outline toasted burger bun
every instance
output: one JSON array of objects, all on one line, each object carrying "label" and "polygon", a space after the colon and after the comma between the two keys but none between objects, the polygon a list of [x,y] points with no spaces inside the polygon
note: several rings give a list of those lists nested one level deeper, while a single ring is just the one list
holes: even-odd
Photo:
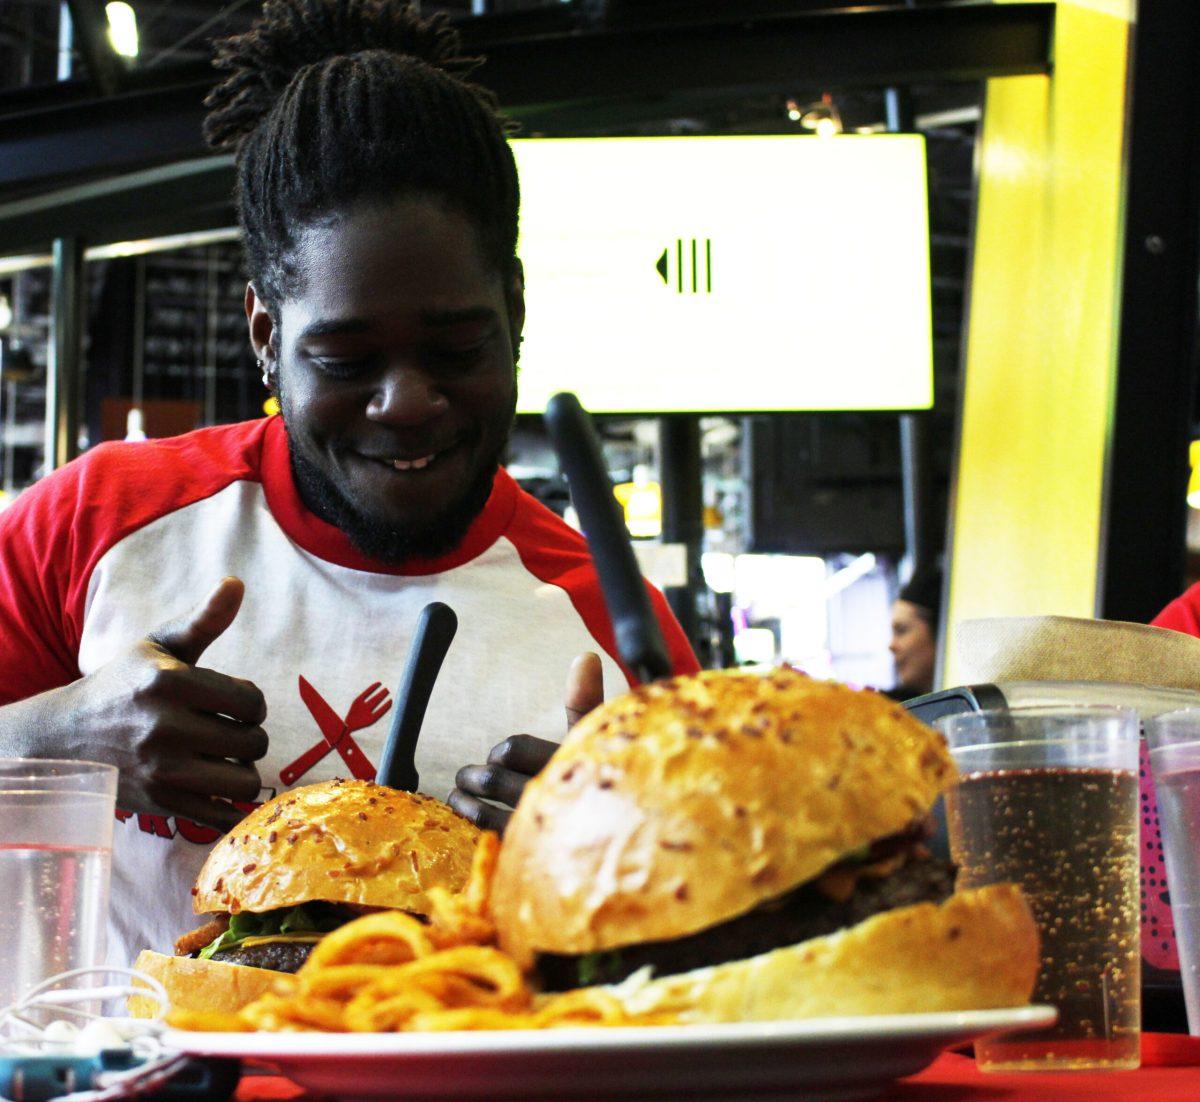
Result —
[{"label": "toasted burger bun", "polygon": [[[281,974],[267,970],[187,957],[168,956],[144,949],[137,957],[134,967],[160,981],[166,989],[172,1010],[224,1013],[234,1013],[273,988]],[[149,997],[133,996],[128,999],[127,1007],[129,1015],[136,1018],[154,1018],[157,1002]]]},{"label": "toasted burger bun", "polygon": [[834,934],[744,960],[645,982],[636,976],[606,991],[616,995],[630,1013],[665,1013],[687,1024],[968,1010],[1007,1007],[1028,1003],[1039,968],[1037,927],[1026,902],[1017,887],[1005,884],[957,893],[940,906],[926,903],[885,912]]},{"label": "toasted burger bun", "polygon": [[285,791],[250,814],[210,852],[192,892],[195,913],[274,910],[316,900],[429,912],[428,889],[461,890],[468,878],[479,829],[438,800],[356,780],[336,780]]},{"label": "toasted burger bun", "polygon": [[710,671],[646,685],[595,709],[574,728],[547,768],[528,784],[507,829],[493,887],[492,905],[503,948],[525,965],[539,952],[581,954],[628,944],[677,938],[738,916],[810,879],[858,847],[900,831],[925,812],[955,774],[942,736],[911,718],[903,708],[877,693],[857,691],[782,668],[766,676],[740,671]]}]

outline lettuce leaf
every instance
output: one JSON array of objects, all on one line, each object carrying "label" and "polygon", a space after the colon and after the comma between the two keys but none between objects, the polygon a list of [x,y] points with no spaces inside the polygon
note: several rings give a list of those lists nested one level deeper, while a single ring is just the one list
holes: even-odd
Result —
[{"label": "lettuce leaf", "polygon": [[609,970],[619,968],[621,961],[621,954],[620,949],[584,954],[579,957],[577,963],[578,986],[590,986],[604,981]]},{"label": "lettuce leaf", "polygon": [[228,929],[203,948],[198,955],[203,959],[210,959],[217,952],[234,947],[246,938],[295,933],[328,932],[347,922],[345,915],[337,913],[330,905],[317,902],[260,913],[242,912],[231,915]]},{"label": "lettuce leaf", "polygon": [[279,932],[285,933],[327,932],[346,922],[344,917],[320,913],[316,906],[311,904],[297,906],[282,912],[274,912],[282,915],[279,925]]}]

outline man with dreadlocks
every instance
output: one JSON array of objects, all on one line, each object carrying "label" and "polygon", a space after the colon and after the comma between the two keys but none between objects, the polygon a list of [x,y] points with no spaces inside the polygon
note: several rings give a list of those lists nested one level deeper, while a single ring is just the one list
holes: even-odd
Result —
[{"label": "man with dreadlocks", "polygon": [[[517,256],[518,181],[503,122],[489,94],[464,78],[472,67],[447,23],[380,0],[271,0],[250,32],[219,43],[216,64],[225,76],[208,99],[207,137],[216,149],[236,151],[239,206],[249,277],[245,300],[250,340],[282,415],[149,443],[102,445],[25,492],[0,521],[0,755],[104,760],[120,767],[110,942],[115,958],[166,944],[185,925],[187,892],[212,842],[257,802],[294,783],[373,773],[386,731],[387,689],[397,686],[421,607],[438,598],[456,609],[461,625],[428,711],[416,761],[424,791],[443,797],[456,785],[454,805],[487,826],[504,814],[482,798],[512,803],[562,725],[562,684],[568,680],[568,713],[582,711],[625,683],[584,541],[520,489],[499,466],[516,410],[516,356],[524,320],[523,275]],[[678,671],[695,669],[694,657],[659,595],[653,595]]]}]

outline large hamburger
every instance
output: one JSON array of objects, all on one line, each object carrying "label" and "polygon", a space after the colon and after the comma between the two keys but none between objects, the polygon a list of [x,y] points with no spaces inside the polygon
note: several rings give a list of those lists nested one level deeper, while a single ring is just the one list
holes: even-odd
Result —
[{"label": "large hamburger", "polygon": [[[165,983],[175,1010],[235,1011],[271,988],[280,972],[295,973],[324,934],[367,912],[397,909],[422,917],[430,912],[430,888],[458,892],[467,882],[479,830],[438,800],[355,780],[336,780],[286,791],[255,810],[212,849],[193,887],[193,911],[209,920],[176,942],[174,957],[144,950],[134,966]],[[130,1013],[151,1013],[149,1000],[131,1000]]]},{"label": "large hamburger", "polygon": [[632,1012],[664,1012],[686,1021],[726,1021],[1001,1007],[1027,1002],[1038,970],[1037,933],[1029,908],[1016,888],[1006,885],[954,894],[954,867],[931,856],[924,844],[929,807],[956,775],[943,739],[886,698],[780,669],[769,675],[713,671],[651,684],[603,705],[579,722],[542,774],[528,784],[506,831],[491,901],[503,948],[536,973],[546,991],[608,983]]}]

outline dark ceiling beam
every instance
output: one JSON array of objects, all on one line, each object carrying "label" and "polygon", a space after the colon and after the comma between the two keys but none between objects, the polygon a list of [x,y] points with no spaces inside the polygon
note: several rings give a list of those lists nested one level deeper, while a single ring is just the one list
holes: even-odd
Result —
[{"label": "dark ceiling beam", "polygon": [[498,94],[501,103],[527,122],[552,113],[565,104],[715,89],[794,89],[798,86],[841,88],[934,82],[977,81],[992,77],[1049,73],[1055,6],[1044,2],[924,8],[890,8],[737,19],[678,27],[649,27],[592,34],[518,40],[488,48],[488,61],[479,71],[479,79]]},{"label": "dark ceiling beam", "polygon": [[[990,77],[1042,73],[1050,71],[1054,4],[1014,3],[907,9],[875,9],[738,18],[683,26],[650,27],[497,40],[488,37],[486,17],[463,23],[466,48],[489,56],[478,75],[529,133],[585,112],[595,119],[607,108],[613,120],[648,98],[676,99],[717,90],[794,92],[799,87],[843,88],[929,82],[976,81]],[[208,66],[191,64],[127,73],[121,93],[107,98],[81,98],[81,85],[51,90],[40,108],[28,90],[15,97],[0,97],[0,201],[206,155],[202,139],[203,100],[214,78]],[[15,240],[37,248],[28,231],[4,218],[0,227],[0,254],[11,252]],[[210,168],[205,186],[230,187],[228,168]],[[120,226],[110,217],[99,224],[120,240]]]},{"label": "dark ceiling beam", "polygon": [[206,152],[202,138],[203,100],[212,85],[211,68],[203,65],[200,76],[191,70],[178,83],[130,88],[108,98],[88,98],[0,118],[0,195],[46,189],[60,183],[126,171],[139,167],[202,156]]},{"label": "dark ceiling beam", "polygon": [[59,237],[80,237],[90,246],[233,226],[237,221],[232,202],[233,165],[231,156],[209,156],[72,186],[0,204],[0,256],[35,254],[44,251],[48,242]]}]

